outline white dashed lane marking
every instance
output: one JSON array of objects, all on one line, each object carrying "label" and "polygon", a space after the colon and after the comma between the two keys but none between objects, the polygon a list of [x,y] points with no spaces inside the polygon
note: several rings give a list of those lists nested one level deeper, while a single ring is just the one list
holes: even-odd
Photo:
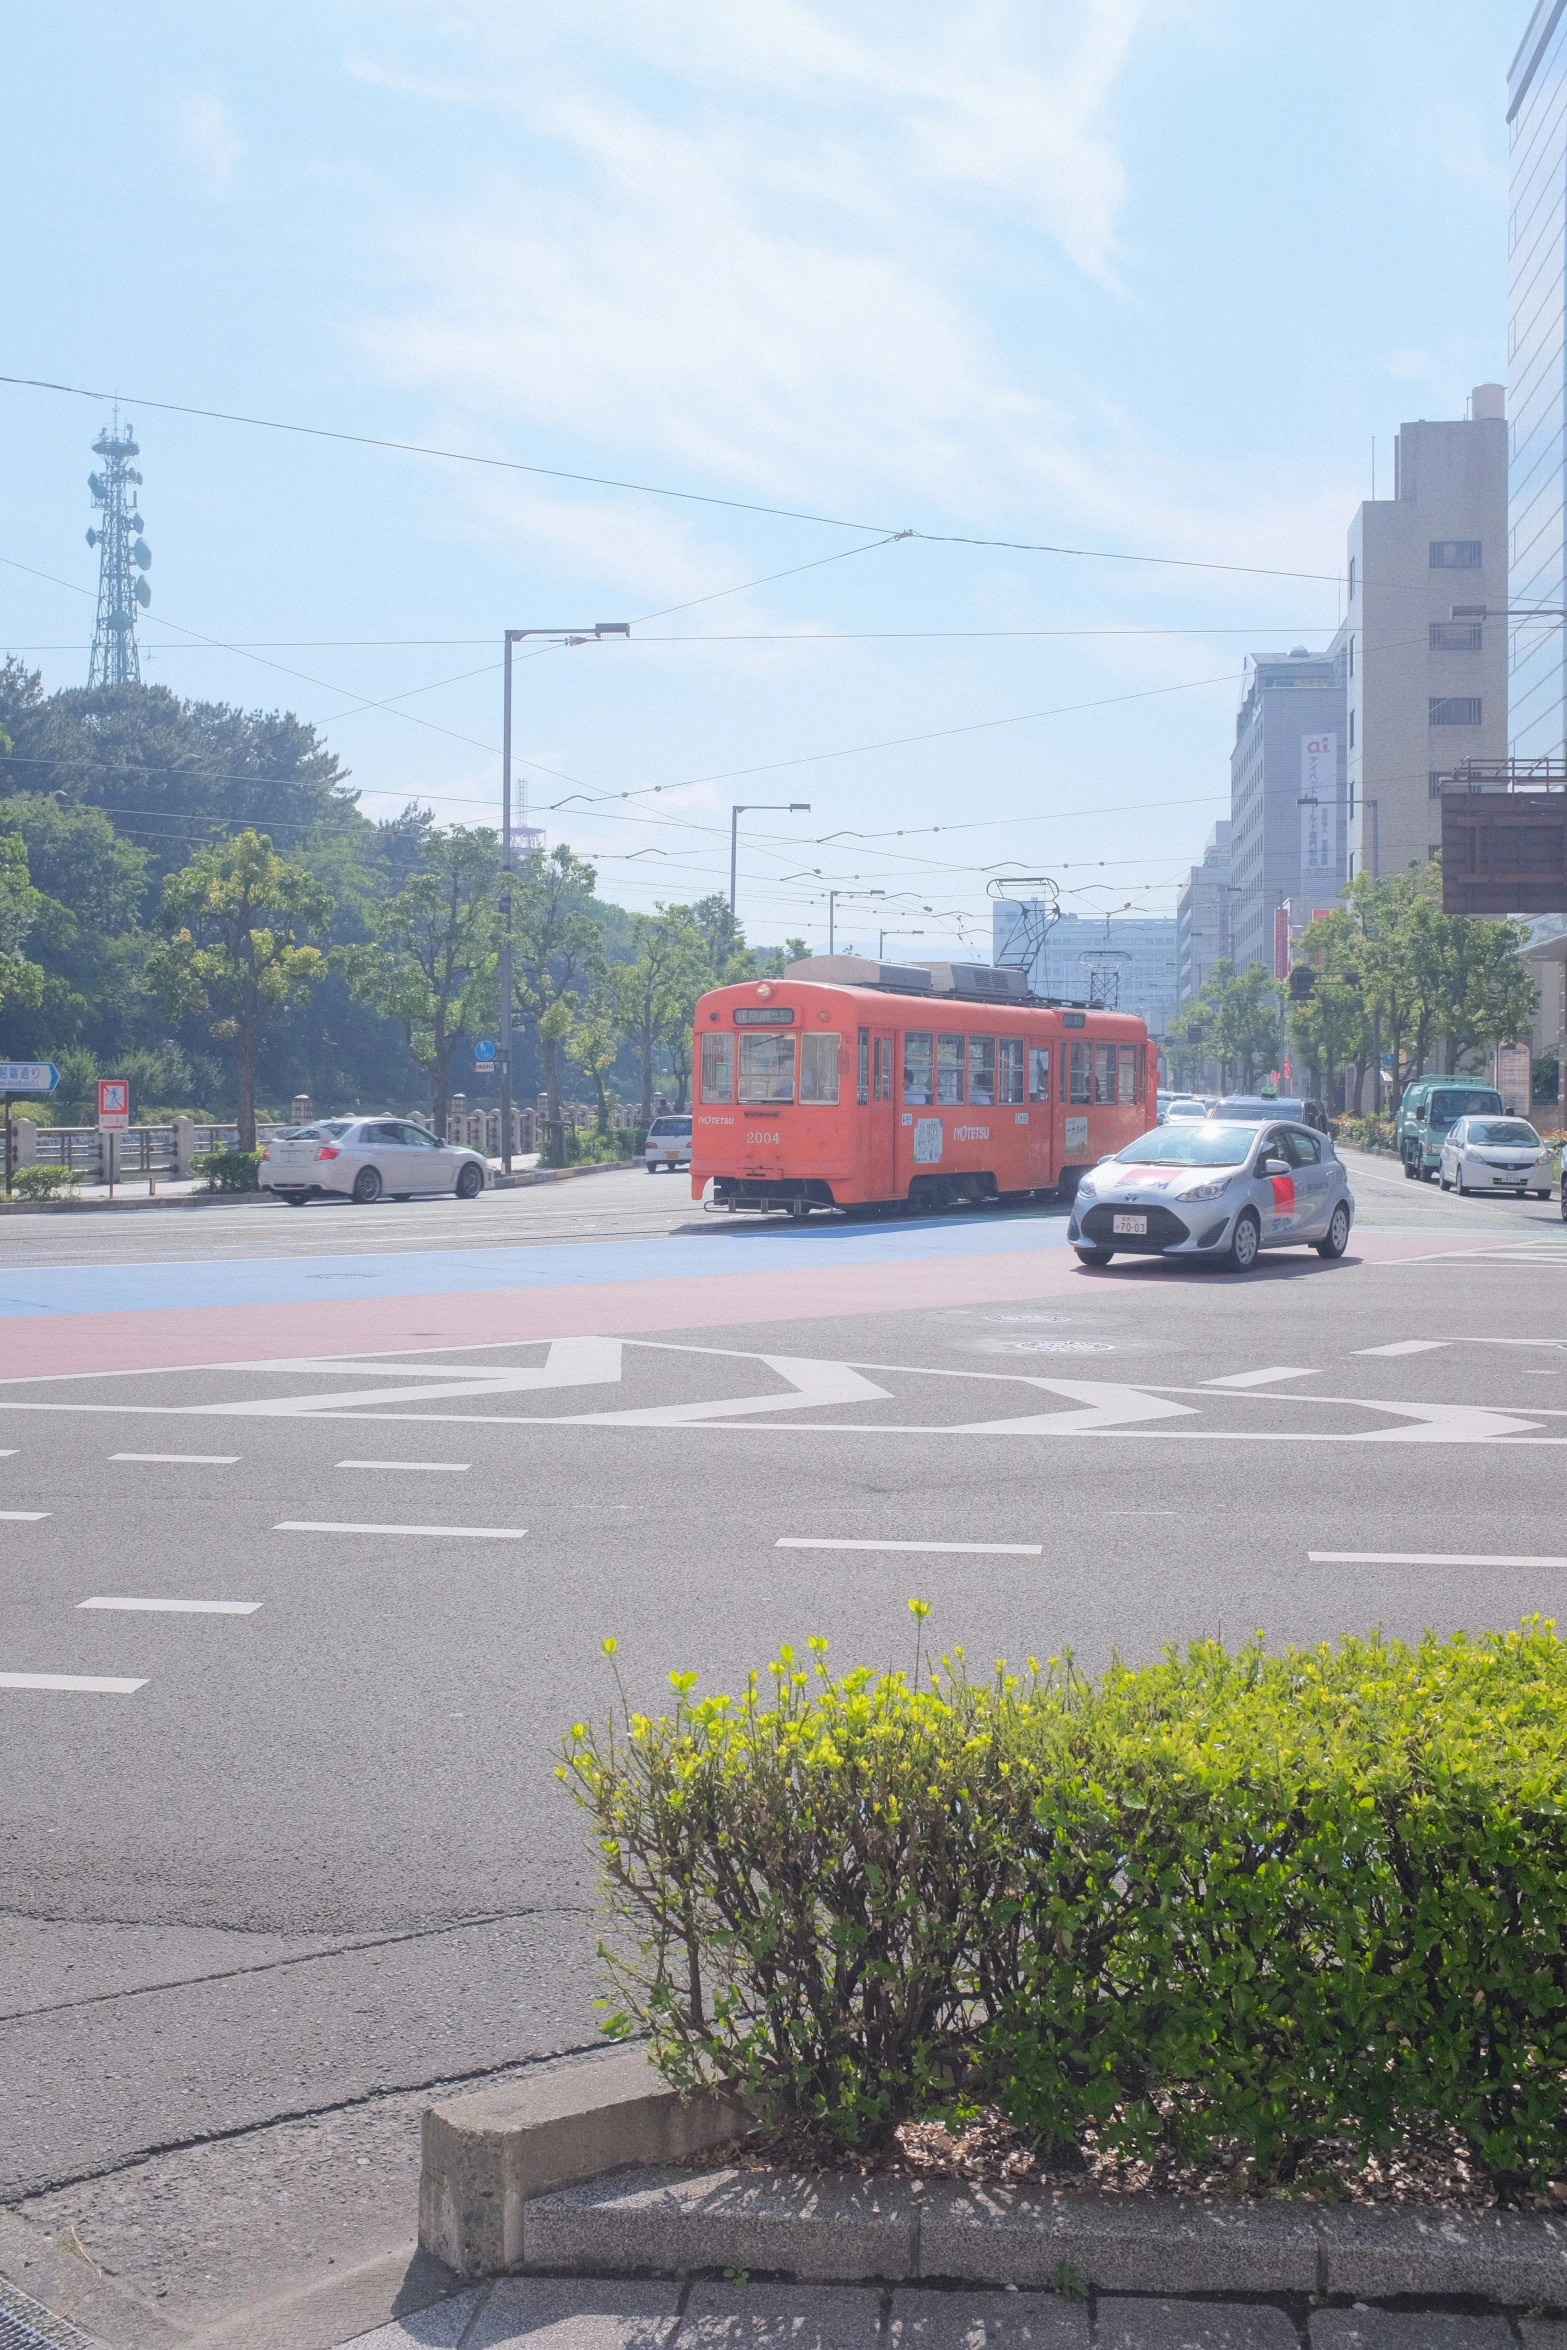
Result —
[{"label": "white dashed lane marking", "polygon": [[1019,1544],[813,1538],[778,1538],[775,1547],[792,1549],[961,1555],[1002,1555],[1041,1556],[1043,1545]]},{"label": "white dashed lane marking", "polygon": [[339,1469],[369,1471],[381,1470],[431,1472],[466,1472],[472,1465],[466,1462],[440,1461],[401,1461],[354,1459],[345,1459],[334,1465]]},{"label": "white dashed lane marking", "polygon": [[1427,1351],[1439,1350],[1449,1343],[1424,1339],[1408,1339],[1359,1350],[1355,1350],[1358,1355],[1368,1357],[1400,1357]]},{"label": "white dashed lane marking", "polygon": [[53,1514],[45,1511],[0,1511],[0,1521],[21,1523],[40,1522]]},{"label": "white dashed lane marking", "polygon": [[525,1537],[527,1529],[500,1529],[484,1527],[313,1521],[281,1521],[272,1530],[342,1535],[401,1536],[515,1540]]},{"label": "white dashed lane marking", "polygon": [[78,1603],[79,1609],[122,1612],[166,1612],[247,1616],[258,1611],[262,1603],[224,1600],[204,1600],[139,1597],[118,1597],[96,1596]]},{"label": "white dashed lane marking", "polygon": [[1313,1369],[1279,1366],[1221,1376],[1204,1382],[1205,1387],[1243,1389],[1260,1386],[1280,1381],[1321,1375]]},{"label": "white dashed lane marking", "polygon": [[1567,1567],[1567,1556],[1504,1554],[1351,1553],[1310,1551],[1307,1558],[1313,1563],[1485,1567]]},{"label": "white dashed lane marking", "polygon": [[146,1680],[83,1675],[0,1672],[0,1689],[111,1694],[130,1694],[146,1686]]},{"label": "white dashed lane marking", "polygon": [[120,1452],[108,1457],[115,1462],[192,1465],[236,1465],[241,1456],[215,1456],[184,1453],[172,1454],[160,1454],[129,1452]]}]

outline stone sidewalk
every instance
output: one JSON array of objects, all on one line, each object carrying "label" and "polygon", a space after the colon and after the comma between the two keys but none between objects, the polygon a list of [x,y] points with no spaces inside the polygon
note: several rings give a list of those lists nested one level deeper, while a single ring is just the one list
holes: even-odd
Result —
[{"label": "stone sidewalk", "polygon": [[1044,2294],[966,2289],[825,2287],[769,2283],[692,2283],[528,2277],[482,2284],[354,2339],[339,2350],[1567,2350],[1567,2320],[1444,2312],[1100,2295],[1079,2303]]}]

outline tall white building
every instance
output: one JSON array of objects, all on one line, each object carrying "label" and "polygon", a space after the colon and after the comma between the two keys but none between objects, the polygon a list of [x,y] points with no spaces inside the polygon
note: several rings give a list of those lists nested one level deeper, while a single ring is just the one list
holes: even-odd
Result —
[{"label": "tall white building", "polygon": [[1463,420],[1405,422],[1395,440],[1393,496],[1363,503],[1349,526],[1347,615],[1335,647],[1344,662],[1346,703],[1347,873],[1391,877],[1424,865],[1440,845],[1439,776],[1467,759],[1502,759],[1508,744],[1508,623],[1484,613],[1505,611],[1508,599],[1507,431],[1503,386],[1478,385]]},{"label": "tall white building", "polygon": [[[1155,1039],[1165,1036],[1177,1006],[1176,921],[1174,917],[1062,915],[1050,929],[1044,946],[1029,968],[1034,993],[1073,1000],[1114,1001],[1118,1010],[1142,1016]],[[1015,905],[995,906],[993,932],[995,961],[1009,960],[1004,951],[1019,913]]]},{"label": "tall white building", "polygon": [[1231,958],[1231,820],[1217,820],[1206,844],[1201,864],[1190,867],[1188,879],[1178,894],[1176,919],[1177,1001],[1182,1006],[1201,996],[1209,973],[1218,960]]},{"label": "tall white building", "polygon": [[1256,656],[1247,665],[1231,756],[1231,820],[1229,840],[1230,930],[1237,968],[1260,962],[1280,976],[1288,967],[1287,939],[1281,947],[1281,922],[1300,928],[1310,906],[1335,904],[1344,878],[1342,812],[1345,733],[1343,666],[1332,652],[1318,656],[1298,645],[1285,656]]}]

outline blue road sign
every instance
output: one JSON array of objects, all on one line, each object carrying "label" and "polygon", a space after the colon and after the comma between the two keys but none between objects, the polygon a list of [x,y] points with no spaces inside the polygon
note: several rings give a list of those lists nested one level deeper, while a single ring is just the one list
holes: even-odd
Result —
[{"label": "blue road sign", "polygon": [[0,1091],[33,1094],[48,1094],[54,1091],[59,1081],[59,1069],[51,1062],[0,1061]]},{"label": "blue road sign", "polygon": [[496,1046],[492,1041],[477,1041],[474,1048],[475,1059],[477,1063],[493,1062],[496,1056]]}]

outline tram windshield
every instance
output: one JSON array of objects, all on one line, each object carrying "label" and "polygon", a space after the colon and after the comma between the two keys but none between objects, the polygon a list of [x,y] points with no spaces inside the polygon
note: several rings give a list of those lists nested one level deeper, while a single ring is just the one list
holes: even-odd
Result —
[{"label": "tram windshield", "polygon": [[1150,1131],[1115,1154],[1119,1162],[1152,1165],[1230,1166],[1243,1163],[1255,1142],[1260,1126],[1223,1123],[1212,1119],[1199,1123],[1168,1124]]}]

